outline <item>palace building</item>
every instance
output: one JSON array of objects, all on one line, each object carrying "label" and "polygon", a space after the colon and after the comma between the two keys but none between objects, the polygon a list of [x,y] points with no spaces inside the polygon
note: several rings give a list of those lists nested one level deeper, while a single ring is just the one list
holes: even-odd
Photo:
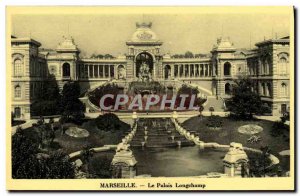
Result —
[{"label": "palace building", "polygon": [[255,44],[254,49],[236,49],[229,38],[219,38],[208,55],[203,55],[197,58],[175,58],[167,54],[161,54],[161,47],[163,43],[151,29],[151,23],[137,23],[135,31],[130,40],[125,42],[128,48],[126,55],[110,58],[80,58],[80,51],[72,37],[64,37],[63,41],[59,43],[56,49],[40,49],[41,43],[30,38],[11,37],[12,77],[12,110],[17,118],[26,119],[30,118],[30,106],[36,99],[44,82],[50,74],[54,75],[60,88],[68,81],[78,81],[83,92],[109,82],[113,82],[126,89],[129,82],[136,81],[152,80],[157,81],[175,90],[184,83],[196,86],[207,98],[207,106],[212,106],[222,110],[223,100],[231,96],[232,85],[239,76],[247,74],[254,82],[252,89],[260,94],[262,99],[272,110],[272,115],[281,115],[289,110],[290,60],[289,54],[290,50],[289,37],[265,40]]}]

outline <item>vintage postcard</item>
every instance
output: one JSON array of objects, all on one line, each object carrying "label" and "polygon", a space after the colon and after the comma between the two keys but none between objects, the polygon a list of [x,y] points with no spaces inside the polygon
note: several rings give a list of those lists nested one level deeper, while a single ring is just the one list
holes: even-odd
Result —
[{"label": "vintage postcard", "polygon": [[7,148],[7,190],[78,190],[111,191],[249,191],[259,190],[270,191],[280,190],[295,191],[294,87],[295,83],[294,72],[294,7],[287,7],[60,7],[18,7],[8,6],[6,10],[7,24]]}]

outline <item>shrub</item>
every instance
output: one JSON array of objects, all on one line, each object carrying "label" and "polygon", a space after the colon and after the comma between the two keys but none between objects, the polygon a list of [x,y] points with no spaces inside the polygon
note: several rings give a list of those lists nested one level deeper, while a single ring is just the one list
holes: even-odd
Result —
[{"label": "shrub", "polygon": [[74,178],[74,168],[71,162],[68,158],[66,154],[61,151],[54,151],[49,154],[41,153],[38,147],[38,143],[26,136],[21,128],[18,129],[12,138],[12,177],[16,179],[53,179]]},{"label": "shrub", "polygon": [[91,176],[95,176],[95,178],[111,178],[112,176],[111,166],[111,162],[112,160],[105,156],[106,157],[101,157],[101,159],[92,159],[90,163],[89,162],[90,166],[91,167],[87,167],[89,168],[89,173],[93,175]]},{"label": "shrub", "polygon": [[206,126],[207,126],[211,128],[218,128],[222,127],[223,123],[223,122],[221,117],[216,115],[211,115],[213,116],[209,116],[207,121]]},{"label": "shrub", "polygon": [[277,121],[273,123],[271,131],[271,135],[275,137],[277,137],[283,135],[288,135],[289,133],[289,126],[284,124],[284,121]]},{"label": "shrub", "polygon": [[100,115],[95,119],[96,127],[97,125],[98,129],[106,131],[112,131],[119,130],[121,125],[121,121],[119,119],[115,114],[111,113],[106,113],[108,114]]}]

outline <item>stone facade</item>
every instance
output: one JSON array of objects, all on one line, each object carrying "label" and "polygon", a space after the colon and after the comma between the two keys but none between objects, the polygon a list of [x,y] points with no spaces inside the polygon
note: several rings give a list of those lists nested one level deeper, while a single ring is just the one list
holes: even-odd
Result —
[{"label": "stone facade", "polygon": [[127,54],[119,56],[115,58],[84,58],[80,57],[80,51],[76,45],[72,37],[64,37],[62,42],[58,45],[56,49],[40,49],[41,44],[33,39],[27,38],[17,38],[12,36],[11,41],[12,67],[12,110],[16,115],[17,118],[30,118],[30,104],[32,103],[42,87],[41,81],[46,80],[50,74],[54,75],[61,89],[66,81],[72,80],[79,81],[83,92],[96,87],[108,81],[113,81],[125,89],[128,82],[138,80],[138,74],[141,64],[146,61],[149,66],[152,79],[161,82],[165,85],[175,88],[181,85],[173,85],[176,84],[189,83],[197,86],[202,93],[212,97],[220,97],[225,99],[230,97],[233,81],[241,75],[247,74],[255,81],[255,85],[251,88],[261,94],[262,100],[272,108],[273,115],[280,115],[289,109],[289,69],[290,65],[289,54],[289,37],[267,40],[257,43],[254,49],[236,49],[229,38],[219,38],[209,54],[203,56],[198,58],[174,58],[167,54],[162,54],[161,49],[163,43],[151,29],[151,23],[136,23],[137,28],[130,40],[126,42],[128,49]]}]

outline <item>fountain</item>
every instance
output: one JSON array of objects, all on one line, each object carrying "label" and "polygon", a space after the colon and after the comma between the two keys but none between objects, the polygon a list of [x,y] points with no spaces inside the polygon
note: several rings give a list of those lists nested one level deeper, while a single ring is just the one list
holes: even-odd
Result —
[{"label": "fountain", "polygon": [[140,118],[140,119],[137,123],[135,136],[132,139],[130,143],[132,147],[142,147],[142,143],[140,142],[144,142],[147,143],[147,148],[154,147],[177,147],[178,145],[175,141],[175,137],[177,141],[181,141],[181,146],[193,146],[195,142],[189,141],[187,140],[184,135],[180,135],[176,129],[175,125],[171,120],[170,118]]}]

